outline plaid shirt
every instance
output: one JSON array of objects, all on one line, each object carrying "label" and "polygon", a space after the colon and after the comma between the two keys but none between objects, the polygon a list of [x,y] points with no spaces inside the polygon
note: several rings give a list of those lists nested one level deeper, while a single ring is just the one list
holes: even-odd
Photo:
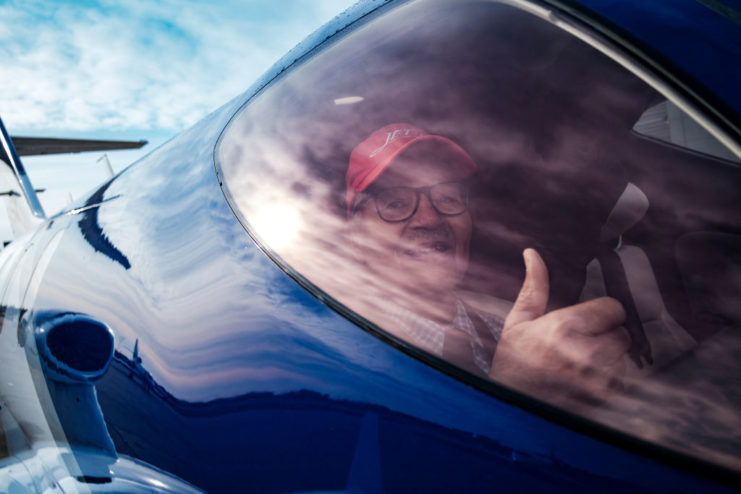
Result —
[{"label": "plaid shirt", "polygon": [[[446,333],[457,329],[469,335],[475,365],[487,376],[491,369],[491,357],[487,353],[464,304],[460,300],[456,300],[456,313],[450,325],[443,325],[422,317],[410,311],[400,307],[392,308],[392,316],[407,337],[410,342],[436,356],[442,357]],[[504,324],[504,320],[496,316],[476,311],[475,315],[482,320],[496,342],[499,341]]]}]

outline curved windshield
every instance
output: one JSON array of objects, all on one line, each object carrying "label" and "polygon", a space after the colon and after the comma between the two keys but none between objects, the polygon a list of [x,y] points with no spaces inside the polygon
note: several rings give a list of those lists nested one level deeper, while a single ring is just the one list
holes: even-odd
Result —
[{"label": "curved windshield", "polygon": [[[686,114],[662,119],[659,114],[682,112],[633,74],[587,44],[534,15],[504,3],[420,0],[405,4],[361,26],[288,72],[250,101],[228,126],[216,152],[226,193],[246,228],[305,281],[393,337],[484,379],[489,379],[628,433],[741,471],[740,403],[741,308],[741,174],[736,159],[699,126],[686,127]],[[678,125],[691,130],[676,138]]]}]

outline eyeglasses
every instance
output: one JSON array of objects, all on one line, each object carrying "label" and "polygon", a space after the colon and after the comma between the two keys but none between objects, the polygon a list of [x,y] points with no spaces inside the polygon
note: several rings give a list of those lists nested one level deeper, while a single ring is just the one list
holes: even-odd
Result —
[{"label": "eyeglasses", "polygon": [[416,212],[419,206],[420,194],[424,193],[428,198],[432,206],[440,215],[453,216],[461,214],[467,210],[468,198],[467,186],[460,182],[447,182],[419,188],[405,187],[393,187],[368,192],[375,201],[377,211],[380,218],[387,222],[400,222],[411,218]]}]

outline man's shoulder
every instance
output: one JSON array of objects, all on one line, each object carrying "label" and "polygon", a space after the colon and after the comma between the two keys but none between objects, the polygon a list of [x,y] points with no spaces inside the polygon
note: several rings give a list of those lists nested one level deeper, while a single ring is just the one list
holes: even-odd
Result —
[{"label": "man's shoulder", "polygon": [[484,293],[464,290],[459,290],[454,293],[465,305],[473,309],[479,313],[493,316],[505,320],[513,304],[512,302],[507,300],[498,298]]}]

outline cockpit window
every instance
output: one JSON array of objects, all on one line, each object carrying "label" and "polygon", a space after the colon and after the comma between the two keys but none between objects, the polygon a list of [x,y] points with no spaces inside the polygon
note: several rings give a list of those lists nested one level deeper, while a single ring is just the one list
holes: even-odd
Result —
[{"label": "cockpit window", "polygon": [[635,436],[741,471],[741,389],[738,378],[741,359],[741,169],[731,161],[737,159],[663,96],[601,52],[530,12],[505,3],[420,0],[405,4],[357,28],[279,78],[249,102],[227,127],[217,150],[217,165],[224,178],[225,192],[248,232],[305,282],[397,340],[426,352],[431,362],[445,360],[479,378],[491,380]]}]

